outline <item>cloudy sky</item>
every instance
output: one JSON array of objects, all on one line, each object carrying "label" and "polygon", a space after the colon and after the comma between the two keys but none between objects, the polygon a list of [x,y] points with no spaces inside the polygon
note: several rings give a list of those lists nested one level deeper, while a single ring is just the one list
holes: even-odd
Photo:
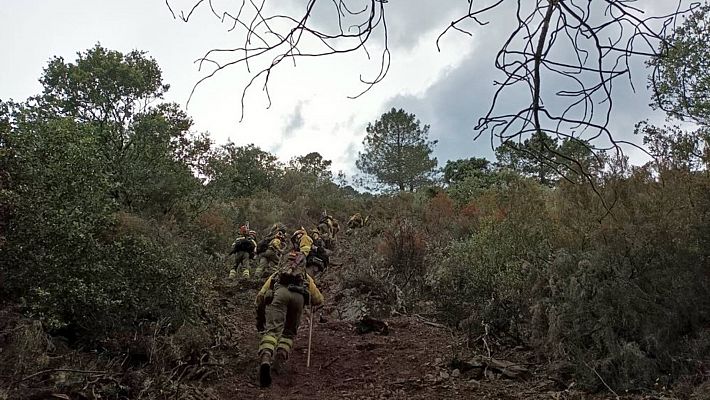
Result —
[{"label": "cloudy sky", "polygon": [[[247,93],[243,119],[240,123],[242,90],[251,76],[243,65],[224,70],[198,87],[186,110],[194,118],[196,130],[209,132],[217,143],[255,144],[276,154],[284,160],[316,150],[333,162],[335,171],[342,170],[352,176],[367,124],[392,107],[403,107],[431,126],[430,137],[438,141],[435,153],[442,166],[446,160],[475,156],[492,157],[491,144],[487,135],[475,142],[473,127],[490,104],[494,80],[501,77],[493,65],[493,58],[510,25],[506,13],[491,16],[491,25],[473,28],[471,37],[454,31],[444,37],[438,52],[435,39],[447,25],[467,8],[466,0],[390,0],[386,5],[391,63],[388,77],[361,98],[349,99],[364,88],[359,79],[377,76],[381,41],[376,40],[369,48],[371,59],[363,52],[324,58],[302,59],[294,66],[285,62],[270,76],[271,107],[259,83]],[[185,106],[194,84],[209,71],[207,64],[201,72],[194,61],[210,49],[239,47],[245,39],[242,31],[227,32],[231,24],[221,24],[206,6],[198,8],[188,24],[174,18],[163,0],[27,0],[7,1],[0,10],[0,54],[4,54],[4,62],[0,64],[0,98],[20,101],[42,90],[37,80],[49,58],[56,55],[73,62],[76,53],[97,44],[122,51],[137,49],[147,51],[162,67],[165,81],[172,86],[166,98]],[[636,93],[620,80],[614,89],[615,108],[610,125],[615,134],[638,141],[631,133],[636,122],[647,117],[657,122],[663,118],[648,108],[649,96],[645,88],[646,71],[636,62],[634,79]],[[272,2],[289,13],[302,13],[306,0],[281,0]],[[237,13],[241,0],[213,0],[217,11]],[[333,20],[332,10],[320,9],[313,23],[326,29]],[[169,0],[174,13],[188,12],[195,0]],[[664,0],[642,0],[636,5],[651,12],[671,2]],[[640,156],[630,149],[631,158]]]}]

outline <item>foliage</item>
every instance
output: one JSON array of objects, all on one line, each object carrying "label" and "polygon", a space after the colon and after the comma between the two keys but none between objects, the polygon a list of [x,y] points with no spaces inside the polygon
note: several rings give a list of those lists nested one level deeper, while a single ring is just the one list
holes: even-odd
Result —
[{"label": "foliage", "polygon": [[655,69],[650,78],[650,85],[653,89],[654,101],[651,105],[661,109],[674,118],[689,119],[706,126],[710,121],[710,75],[708,67],[710,60],[707,49],[710,40],[709,17],[710,5],[705,4],[695,9],[681,25],[676,28],[669,40],[661,42],[659,56],[652,59],[647,63]]},{"label": "foliage", "polygon": [[553,138],[544,132],[537,132],[521,143],[507,142],[496,148],[497,167],[503,169],[509,169],[534,178],[543,185],[552,186],[561,178],[574,181],[584,180],[586,176],[596,175],[604,166],[604,153],[595,154],[589,143],[583,140],[571,137],[566,138],[560,143],[557,138]]},{"label": "foliage", "polygon": [[490,170],[490,162],[484,158],[473,157],[468,159],[462,159],[453,161],[448,160],[443,170],[444,174],[443,177],[445,184],[454,184],[462,181],[471,175],[484,173]]},{"label": "foliage", "polygon": [[705,126],[692,131],[687,131],[677,126],[670,126],[658,127],[650,124],[646,121],[641,121],[636,128],[636,133],[644,133],[643,143],[648,146],[650,154],[654,157],[654,163],[661,169],[679,169],[687,171],[697,171],[704,167],[707,168],[710,164],[710,149],[706,146],[710,139],[710,133]]},{"label": "foliage", "polygon": [[259,190],[267,190],[271,189],[280,173],[280,167],[275,156],[252,144],[245,146],[237,146],[231,142],[216,149],[209,159],[207,164],[206,173],[209,181],[208,188],[217,196],[224,199],[246,196]]},{"label": "foliage", "polygon": [[[476,199],[481,215],[478,230],[471,236],[455,242],[449,247],[438,271],[435,292],[441,294],[436,300],[443,318],[451,323],[458,324],[473,315],[478,320],[495,328],[494,332],[520,334],[513,327],[521,322],[518,318],[526,306],[526,298],[521,295],[528,282],[530,260],[549,259],[554,228],[546,222],[549,217],[546,190],[525,179],[518,178],[511,181],[506,188],[491,188]],[[483,324],[476,324],[477,330],[482,328]]]},{"label": "foliage", "polygon": [[[710,229],[710,204],[702,194],[710,187],[708,176],[681,169],[663,169],[656,180],[648,168],[606,174],[596,191],[588,185],[562,183],[553,191],[519,178],[481,192],[474,198],[479,224],[472,236],[456,241],[448,248],[436,275],[435,300],[444,321],[470,329],[473,337],[486,333],[523,342],[541,351],[551,360],[571,360],[578,381],[591,388],[599,388],[598,374],[615,389],[635,389],[651,387],[657,377],[687,373],[693,365],[678,360],[674,355],[682,351],[683,338],[696,332],[710,321],[706,303],[710,292],[710,277],[705,272],[708,267],[707,233]],[[608,211],[599,195],[615,207]]]},{"label": "foliage", "polygon": [[331,160],[326,160],[317,152],[312,152],[303,156],[299,156],[292,159],[289,164],[289,167],[297,171],[314,177],[318,181],[329,181],[333,178],[331,170],[330,170],[332,162]]},{"label": "foliage", "polygon": [[[44,93],[23,103],[0,103],[0,273],[3,296],[39,323],[18,325],[18,350],[2,361],[39,359],[45,331],[65,336],[71,344],[102,346],[124,352],[120,336],[140,331],[146,355],[158,345],[166,351],[161,367],[170,368],[209,344],[205,332],[218,328],[200,325],[197,318],[216,318],[205,292],[212,280],[225,274],[223,260],[238,226],[248,220],[252,228],[262,232],[275,222],[312,228],[324,209],[343,222],[355,211],[370,217],[367,226],[351,231],[334,257],[352,257],[342,265],[342,287],[384,304],[383,309],[407,312],[436,311],[442,321],[467,330],[472,338],[488,337],[530,346],[554,363],[570,363],[577,382],[590,388],[599,387],[598,373],[614,389],[648,388],[658,376],[673,378],[691,371],[690,359],[705,360],[710,353],[701,333],[710,321],[710,204],[706,129],[657,128],[642,122],[638,129],[657,161],[632,169],[625,157],[594,157],[588,143],[570,138],[562,140],[539,134],[522,143],[498,149],[496,166],[479,157],[448,162],[442,170],[446,188],[425,185],[436,165],[427,127],[402,110],[391,110],[370,126],[358,167],[385,187],[399,189],[398,194],[359,194],[341,176],[334,180],[330,161],[315,152],[294,158],[285,166],[274,155],[251,144],[213,146],[208,136],[192,132],[192,120],[176,105],[159,102],[166,90],[157,63],[139,51],[125,55],[95,46],[73,63],[54,58],[43,73]],[[595,187],[578,183],[593,178]]]},{"label": "foliage", "polygon": [[209,145],[207,137],[189,134],[191,121],[177,106],[170,104],[149,105],[167,90],[156,62],[138,51],[126,55],[97,46],[80,55],[76,63],[65,63],[60,57],[51,60],[42,77],[43,94],[25,103],[13,105],[2,140],[3,164],[13,184],[2,193],[9,202],[6,242],[0,255],[1,273],[10,296],[23,302],[26,313],[38,319],[50,330],[65,330],[67,335],[89,341],[109,332],[128,328],[138,319],[168,318],[176,323],[191,317],[199,304],[199,294],[205,283],[192,265],[202,265],[201,275],[206,278],[209,263],[194,244],[180,236],[176,222],[181,221],[185,228],[191,221],[192,200],[202,185],[192,172]]},{"label": "foliage", "polygon": [[378,183],[388,188],[395,188],[401,191],[407,190],[412,191],[426,183],[437,164],[436,158],[431,158],[432,147],[437,143],[428,141],[429,125],[422,127],[414,114],[408,114],[404,110],[392,108],[389,112],[385,113],[373,123],[368,124],[367,135],[364,140],[364,152],[360,153],[356,165],[364,173],[375,177]]}]

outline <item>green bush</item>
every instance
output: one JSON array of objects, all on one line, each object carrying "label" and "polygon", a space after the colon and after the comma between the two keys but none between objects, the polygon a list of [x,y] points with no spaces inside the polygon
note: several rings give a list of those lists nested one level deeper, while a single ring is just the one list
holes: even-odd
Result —
[{"label": "green bush", "polygon": [[[469,238],[455,242],[444,251],[446,255],[436,276],[436,301],[443,319],[453,324],[467,323],[478,336],[486,323],[493,334],[508,335],[521,339],[553,361],[570,360],[580,383],[591,388],[602,388],[598,375],[615,389],[651,388],[657,378],[690,371],[692,366],[676,357],[686,349],[684,339],[698,332],[710,321],[710,290],[708,233],[710,209],[706,194],[710,186],[710,178],[704,173],[695,174],[681,171],[664,171],[656,178],[646,168],[605,176],[595,189],[587,185],[562,184],[551,190],[523,180],[511,180],[504,186],[487,190],[474,199],[480,218],[477,231]],[[694,350],[701,359],[708,356],[705,350]]]}]

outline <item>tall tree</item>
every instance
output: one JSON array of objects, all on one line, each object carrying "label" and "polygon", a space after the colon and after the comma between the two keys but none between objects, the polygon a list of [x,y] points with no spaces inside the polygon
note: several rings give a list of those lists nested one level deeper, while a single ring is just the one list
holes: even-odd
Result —
[{"label": "tall tree", "polygon": [[389,112],[385,113],[377,120],[366,127],[367,134],[363,142],[365,151],[360,153],[356,162],[357,168],[366,174],[374,176],[378,183],[386,187],[412,191],[427,182],[437,165],[437,159],[431,157],[433,147],[437,142],[428,140],[429,125],[422,126],[413,114],[408,113],[401,109],[392,108]]},{"label": "tall tree", "polygon": [[540,184],[552,186],[561,178],[572,181],[583,181],[601,171],[604,165],[605,157],[604,152],[600,151],[595,153],[588,141],[569,137],[560,142],[542,131],[533,135],[521,143],[508,143],[496,148],[497,167],[514,170],[524,175],[536,179]]},{"label": "tall tree", "polygon": [[[0,256],[0,272],[4,293],[24,300],[25,312],[40,319],[47,328],[70,328],[82,334],[98,336],[132,324],[138,316],[150,318],[159,315],[175,319],[193,306],[197,285],[190,259],[199,256],[192,244],[171,234],[176,225],[195,215],[186,215],[193,199],[198,198],[203,185],[193,174],[209,145],[209,139],[191,134],[191,119],[175,104],[157,104],[166,90],[157,63],[142,52],[120,53],[97,46],[80,54],[74,63],[56,57],[50,61],[41,78],[43,93],[23,103],[6,106],[0,103],[0,169],[6,169],[12,181],[9,190],[0,189],[0,214],[7,203],[11,209],[10,216],[0,215],[0,229],[7,232]],[[157,229],[163,221],[170,221],[170,229]]]}]

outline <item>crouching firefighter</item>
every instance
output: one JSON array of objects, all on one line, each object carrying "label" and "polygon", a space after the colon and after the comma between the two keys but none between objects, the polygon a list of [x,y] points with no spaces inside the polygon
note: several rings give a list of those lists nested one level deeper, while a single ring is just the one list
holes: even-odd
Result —
[{"label": "crouching firefighter", "polygon": [[268,387],[271,383],[271,367],[274,357],[278,363],[285,362],[288,358],[296,336],[304,306],[309,304],[313,306],[317,306],[323,303],[323,297],[311,276],[306,273],[306,258],[311,251],[312,241],[304,229],[300,229],[294,233],[291,239],[294,244],[294,249],[287,255],[277,271],[267,279],[256,298],[257,316],[257,329],[263,333],[259,347],[260,364],[259,369],[259,379],[261,387]]}]

